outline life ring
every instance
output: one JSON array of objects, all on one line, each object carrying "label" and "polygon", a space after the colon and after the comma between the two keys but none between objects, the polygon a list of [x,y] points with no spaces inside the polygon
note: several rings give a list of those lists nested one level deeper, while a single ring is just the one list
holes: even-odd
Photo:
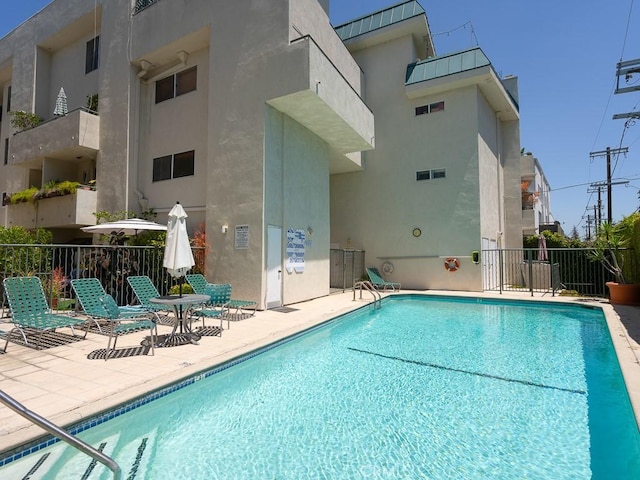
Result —
[{"label": "life ring", "polygon": [[458,259],[450,257],[445,260],[444,265],[446,270],[450,272],[454,272],[458,270],[460,266]]},{"label": "life ring", "polygon": [[394,270],[394,265],[390,262],[387,261],[382,264],[382,272],[387,275],[391,274]]}]

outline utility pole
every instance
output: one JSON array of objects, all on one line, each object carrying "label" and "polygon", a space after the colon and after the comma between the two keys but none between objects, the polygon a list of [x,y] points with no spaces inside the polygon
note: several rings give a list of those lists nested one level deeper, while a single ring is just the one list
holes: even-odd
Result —
[{"label": "utility pole", "polygon": [[592,219],[590,215],[587,215],[586,227],[585,227],[587,231],[587,241],[591,240],[591,229]]},{"label": "utility pole", "polygon": [[[605,185],[607,186],[607,222],[612,224],[612,185],[616,184],[629,183],[627,182],[618,182],[612,183],[611,174],[611,154],[618,154],[622,153],[626,154],[628,152],[628,148],[626,147],[614,149],[608,147],[603,151],[593,152],[589,153],[591,158],[606,156],[607,178]],[[592,184],[592,186],[603,185],[601,184]]]}]

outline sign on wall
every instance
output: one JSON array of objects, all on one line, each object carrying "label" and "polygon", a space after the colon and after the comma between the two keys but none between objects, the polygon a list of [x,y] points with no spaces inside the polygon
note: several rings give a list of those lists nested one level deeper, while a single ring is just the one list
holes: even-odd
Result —
[{"label": "sign on wall", "polygon": [[249,225],[235,225],[235,249],[249,249]]},{"label": "sign on wall", "polygon": [[294,271],[297,273],[303,273],[305,266],[305,261],[304,257],[305,253],[305,246],[306,234],[303,229],[297,229],[289,228],[287,231],[287,245],[286,249],[287,259],[285,267],[288,273],[292,273]]}]

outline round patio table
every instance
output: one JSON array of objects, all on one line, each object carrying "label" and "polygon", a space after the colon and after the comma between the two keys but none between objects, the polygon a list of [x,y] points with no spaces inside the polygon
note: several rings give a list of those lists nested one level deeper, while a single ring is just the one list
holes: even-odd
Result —
[{"label": "round patio table", "polygon": [[[200,304],[204,304],[210,300],[209,295],[195,294],[185,294],[181,295],[169,295],[150,298],[148,302],[156,304],[167,305],[172,306],[177,321],[174,325],[172,331],[169,335],[155,346],[160,347],[180,345],[187,343],[197,344],[201,337],[191,330],[189,322],[185,321],[189,310],[195,305]],[[176,331],[180,325],[180,333]]]}]

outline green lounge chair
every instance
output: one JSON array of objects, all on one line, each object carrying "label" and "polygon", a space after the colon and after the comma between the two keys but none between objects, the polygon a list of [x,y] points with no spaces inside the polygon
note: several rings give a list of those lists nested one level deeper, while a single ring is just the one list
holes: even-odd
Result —
[{"label": "green lounge chair", "polygon": [[231,294],[231,285],[227,284],[207,284],[204,289],[204,294],[210,297],[209,302],[201,308],[191,310],[191,318],[196,317],[201,318],[203,323],[201,328],[205,328],[204,322],[205,318],[216,318],[220,319],[219,337],[222,333],[222,322],[226,317],[228,330],[230,326],[230,318],[228,314],[229,305]]},{"label": "green lounge chair", "polygon": [[151,319],[157,317],[156,313],[143,308],[133,307],[119,307],[111,295],[107,294],[97,278],[82,278],[72,280],[71,285],[81,306],[84,313],[95,322],[100,332],[106,334],[109,338],[105,356],[105,362],[115,350],[117,339],[119,335],[145,328],[149,328],[150,336],[151,354],[154,355],[154,348],[157,336],[157,329],[156,322]]},{"label": "green lounge chair", "polygon": [[[230,298],[228,305],[229,310],[235,309],[235,315],[244,315],[244,310],[250,310],[251,312],[250,316],[254,315],[257,308],[257,303],[253,301],[236,299]],[[207,282],[206,278],[201,274],[189,274],[185,276],[187,281],[192,287],[195,293],[206,294],[205,292],[207,285],[214,285]],[[231,284],[227,284],[231,288]]]},{"label": "green lounge chair", "polygon": [[[55,331],[56,328],[69,327],[75,337],[74,326],[86,326],[86,320],[76,317],[54,313],[49,309],[41,280],[37,277],[29,276],[27,277],[9,277],[4,279],[3,283],[11,314],[11,321],[14,326],[6,335],[6,340],[4,351],[6,351],[12,334],[15,330],[20,333],[26,345],[30,345],[27,339],[27,330],[33,330],[38,333],[35,346],[36,350],[40,348],[42,336],[46,331]],[[88,327],[83,337],[86,338]]]},{"label": "green lounge chair", "polygon": [[386,291],[388,287],[395,292],[397,288],[398,292],[401,286],[400,283],[394,282],[389,282],[384,280],[380,274],[377,268],[373,267],[367,267],[366,270],[371,283],[377,290]]},{"label": "green lounge chair", "polygon": [[[156,313],[157,315],[157,322],[161,324],[168,324],[173,325],[175,321],[175,318],[169,319],[169,314],[173,314],[174,310],[172,306],[152,303],[148,300],[152,298],[161,296],[159,292],[148,276],[128,276],[127,281],[131,287],[138,301],[143,308]],[[159,318],[161,314],[163,318]]]}]

